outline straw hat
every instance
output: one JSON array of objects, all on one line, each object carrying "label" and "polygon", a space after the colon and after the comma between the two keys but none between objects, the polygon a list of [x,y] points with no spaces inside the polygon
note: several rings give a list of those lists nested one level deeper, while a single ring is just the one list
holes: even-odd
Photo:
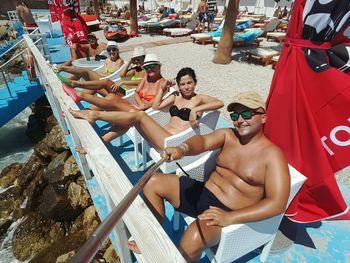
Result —
[{"label": "straw hat", "polygon": [[232,102],[227,106],[227,111],[231,112],[235,110],[235,109],[238,105],[242,105],[248,108],[252,109],[263,108],[265,111],[266,106],[264,101],[261,96],[257,93],[252,91],[248,91],[250,92],[246,92],[240,93],[232,98]]},{"label": "straw hat", "polygon": [[145,66],[153,64],[157,64],[161,65],[161,64],[156,54],[152,53],[151,54],[147,54],[145,57],[144,63],[143,66]]},{"label": "straw hat", "polygon": [[146,54],[145,49],[142,47],[135,47],[132,55],[132,58],[143,56],[147,55]]}]

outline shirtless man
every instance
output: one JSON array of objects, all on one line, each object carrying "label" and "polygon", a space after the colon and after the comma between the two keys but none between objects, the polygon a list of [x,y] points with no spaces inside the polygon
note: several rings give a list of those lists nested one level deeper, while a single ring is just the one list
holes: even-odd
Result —
[{"label": "shirtless man", "polygon": [[[198,261],[202,252],[205,248],[217,245],[219,241],[222,227],[229,225],[263,220],[284,212],[290,191],[290,178],[287,163],[281,150],[264,136],[262,129],[267,117],[265,111],[265,104],[259,95],[254,92],[246,92],[235,96],[227,108],[230,113],[234,128],[219,129],[210,134],[202,136],[195,136],[179,146],[166,148],[164,152],[168,155],[170,160],[177,160],[186,155],[195,155],[202,152],[222,148],[216,162],[216,167],[206,182],[202,183],[185,176],[179,177],[173,174],[155,174],[143,189],[147,203],[158,219],[162,222],[165,214],[164,205],[164,200],[169,201],[176,209],[189,215],[198,218],[185,231],[180,242],[180,250],[184,257],[190,262]],[[139,249],[133,240],[126,246],[137,253]]]},{"label": "shirtless man", "polygon": [[37,25],[34,19],[31,11],[25,3],[24,1],[16,1],[16,9],[18,17],[20,21],[23,25],[25,27],[37,27]]},{"label": "shirtless man", "polygon": [[89,47],[89,53],[90,57],[95,57],[96,55],[100,55],[102,51],[106,50],[107,46],[107,43],[104,42],[98,43],[98,39],[95,34],[91,33],[87,35],[87,39],[89,44],[88,49]]},{"label": "shirtless man", "polygon": [[207,5],[205,0],[201,0],[201,1],[198,6],[197,10],[198,14],[198,19],[200,22],[199,31],[200,31],[202,27],[204,30],[204,24],[207,20],[208,5]]}]

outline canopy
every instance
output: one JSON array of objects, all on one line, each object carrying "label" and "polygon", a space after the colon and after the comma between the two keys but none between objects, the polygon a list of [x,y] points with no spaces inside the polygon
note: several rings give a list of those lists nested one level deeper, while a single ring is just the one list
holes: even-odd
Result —
[{"label": "canopy", "polygon": [[348,207],[345,203],[334,177],[334,172],[350,165],[350,47],[348,46],[350,34],[349,1],[337,0],[296,0],[283,49],[275,72],[267,102],[267,112],[268,120],[265,127],[265,133],[270,139],[284,150],[288,162],[308,178],[306,182],[288,210],[290,219],[299,222],[309,222],[327,219],[350,219]]}]

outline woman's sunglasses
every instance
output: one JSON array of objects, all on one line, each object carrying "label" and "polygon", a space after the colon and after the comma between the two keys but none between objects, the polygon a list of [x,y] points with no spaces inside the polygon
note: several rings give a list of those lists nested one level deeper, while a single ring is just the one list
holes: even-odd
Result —
[{"label": "woman's sunglasses", "polygon": [[148,65],[144,66],[144,69],[147,71],[151,70],[155,70],[157,68],[158,64],[150,64],[152,65]]},{"label": "woman's sunglasses", "polygon": [[107,48],[107,52],[116,51],[119,49],[117,48]]},{"label": "woman's sunglasses", "polygon": [[248,120],[252,118],[252,116],[257,115],[261,115],[266,113],[264,112],[259,112],[255,110],[245,110],[247,111],[237,112],[235,111],[230,114],[230,117],[232,121],[236,121],[239,119],[239,115],[240,117],[241,115],[244,120]]}]

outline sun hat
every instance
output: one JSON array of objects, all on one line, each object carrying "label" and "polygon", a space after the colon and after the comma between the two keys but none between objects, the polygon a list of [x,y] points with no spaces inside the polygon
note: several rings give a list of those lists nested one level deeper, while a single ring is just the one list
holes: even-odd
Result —
[{"label": "sun hat", "polygon": [[147,54],[145,57],[144,63],[143,66],[145,66],[153,64],[157,64],[161,65],[161,64],[156,54],[152,53],[151,54]]},{"label": "sun hat", "polygon": [[118,47],[117,44],[117,42],[113,41],[108,41],[107,44],[107,48],[110,47]]},{"label": "sun hat", "polygon": [[145,49],[142,47],[135,47],[133,52],[132,54],[132,58],[143,56],[147,55],[146,54]]},{"label": "sun hat", "polygon": [[266,106],[264,101],[261,96],[258,93],[251,91],[247,92],[240,93],[233,97],[231,101],[232,101],[227,107],[227,111],[232,112],[238,105],[242,105],[251,109],[263,108],[265,111]]}]

